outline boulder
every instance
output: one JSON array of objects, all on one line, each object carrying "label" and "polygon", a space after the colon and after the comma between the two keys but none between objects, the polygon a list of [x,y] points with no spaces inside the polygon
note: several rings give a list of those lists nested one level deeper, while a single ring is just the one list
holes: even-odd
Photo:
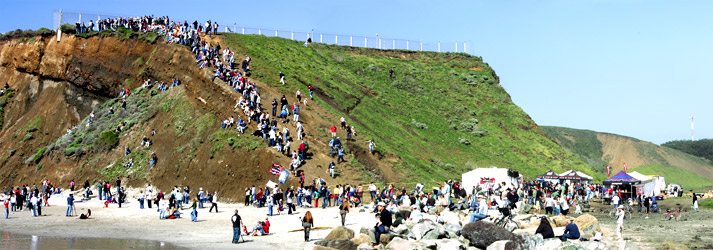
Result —
[{"label": "boulder", "polygon": [[372,244],[370,243],[364,243],[360,244],[357,248],[357,250],[374,250],[377,248],[372,247]]},{"label": "boulder", "polygon": [[443,234],[436,229],[435,229],[427,232],[421,239],[424,240],[435,240],[441,238],[442,238]]},{"label": "boulder", "polygon": [[350,239],[354,238],[354,231],[351,229],[347,228],[343,226],[340,226],[335,228],[323,239],[327,240],[346,239]]},{"label": "boulder", "polygon": [[368,235],[370,230],[369,228],[363,227],[360,229],[360,234],[364,234]]},{"label": "boulder", "polygon": [[433,215],[437,212],[443,212],[444,210],[444,208],[439,206],[436,206],[432,208],[428,211],[428,214]]},{"label": "boulder", "polygon": [[585,249],[590,250],[616,250],[616,248],[611,247],[601,242],[589,241],[585,241],[587,242],[582,242],[580,243]]},{"label": "boulder", "polygon": [[570,219],[563,216],[556,216],[551,218],[554,220],[556,226],[559,227],[563,227],[567,225]]},{"label": "boulder", "polygon": [[319,246],[321,245],[316,245],[310,249],[315,250],[340,250],[338,249],[329,247]]},{"label": "boulder", "polygon": [[527,214],[531,211],[532,207],[533,206],[525,202],[520,201],[516,203],[517,209],[518,207],[517,213],[522,215]]},{"label": "boulder", "polygon": [[536,234],[532,235],[528,234],[524,234],[520,236],[524,239],[524,242],[520,245],[525,249],[535,249],[540,245],[544,244],[544,240],[541,234]]},{"label": "boulder", "polygon": [[511,242],[508,240],[502,240],[494,242],[487,247],[486,250],[507,250],[506,245]]},{"label": "boulder", "polygon": [[462,226],[458,225],[460,224],[455,224],[451,223],[450,224],[446,224],[444,227],[446,234],[448,237],[449,238],[457,238],[460,234],[461,229],[462,231]]},{"label": "boulder", "polygon": [[557,249],[562,250],[587,250],[585,247],[577,242],[577,243],[570,241],[566,241],[568,242],[565,242]]},{"label": "boulder", "polygon": [[396,237],[387,244],[386,245],[386,249],[393,250],[411,249],[416,250],[425,250],[427,249],[424,243],[422,243],[415,241],[410,241],[400,238]]},{"label": "boulder", "polygon": [[439,250],[465,250],[466,248],[464,244],[459,241],[455,239],[443,239],[436,242],[436,249]]},{"label": "boulder", "polygon": [[542,244],[535,249],[539,250],[543,250],[560,249],[558,248],[562,245],[562,241],[556,238],[549,238],[551,239],[546,239]]},{"label": "boulder", "polygon": [[[422,220],[424,221],[418,223],[418,224],[414,225],[411,231],[412,232],[415,239],[418,240],[422,239],[427,232],[434,230],[439,230],[439,225],[442,229],[442,226],[434,222],[430,220]],[[445,232],[445,229],[441,230]]]},{"label": "boulder", "polygon": [[480,221],[476,221],[478,222],[466,224],[461,231],[461,235],[465,238],[469,240],[470,246],[474,246],[480,248],[486,248],[496,241],[505,240],[509,240],[518,239],[522,241],[521,237],[491,223]]},{"label": "boulder", "polygon": [[459,215],[457,212],[445,211],[441,213],[441,217],[445,222],[446,223],[453,223],[458,224],[460,216]]},{"label": "boulder", "polygon": [[351,239],[351,241],[357,245],[360,245],[364,243],[369,243],[370,245],[372,241],[371,241],[369,236],[366,234],[360,234],[354,238]]},{"label": "boulder", "polygon": [[574,221],[574,222],[582,233],[584,233],[593,234],[593,230],[595,229],[599,229],[599,224],[597,218],[589,214],[584,214],[577,217]]},{"label": "boulder", "polygon": [[687,250],[691,249],[687,246],[683,244],[674,242],[667,241],[662,243],[660,243],[662,244],[655,249],[659,250]]},{"label": "boulder", "polygon": [[357,246],[357,245],[350,240],[348,239],[336,239],[334,240],[323,240],[316,242],[315,241],[315,245],[320,246],[337,249],[344,250],[356,250]]},{"label": "boulder", "polygon": [[406,224],[401,224],[393,230],[396,233],[401,235],[406,234],[408,234],[409,230],[410,230]]},{"label": "boulder", "polygon": [[394,238],[399,238],[394,236],[396,235],[390,234],[383,234],[379,236],[381,237],[380,238],[379,243],[383,245],[386,245],[390,243]]}]

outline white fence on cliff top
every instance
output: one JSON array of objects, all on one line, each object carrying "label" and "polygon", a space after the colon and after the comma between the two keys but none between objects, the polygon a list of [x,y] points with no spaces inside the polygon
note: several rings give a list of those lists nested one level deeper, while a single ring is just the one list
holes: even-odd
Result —
[{"label": "white fence on cliff top", "polygon": [[[244,34],[249,35],[261,35],[269,37],[279,37],[292,40],[301,41],[306,41],[309,37],[314,42],[334,45],[359,47],[390,50],[432,51],[433,52],[449,52],[470,53],[469,41],[455,42],[425,42],[421,40],[413,40],[382,37],[378,35],[370,36],[345,35],[315,30],[308,32],[266,28],[257,28],[240,26],[235,23],[232,25],[223,25],[225,22],[217,22],[220,26],[219,30],[223,32]],[[80,12],[67,12],[62,10],[53,12],[53,27],[55,30],[59,28],[61,24],[70,24],[74,26],[76,22],[83,22],[88,24],[90,20],[94,20],[121,17],[117,15],[96,14]],[[178,18],[170,17],[170,21],[189,20]],[[205,21],[200,22],[201,26]]]}]

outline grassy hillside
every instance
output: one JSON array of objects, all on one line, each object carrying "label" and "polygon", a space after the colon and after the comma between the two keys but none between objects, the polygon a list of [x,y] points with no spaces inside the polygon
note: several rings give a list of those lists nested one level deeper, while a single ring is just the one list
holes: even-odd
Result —
[{"label": "grassy hillside", "polygon": [[[707,160],[670,148],[660,146],[629,137],[592,131],[558,127],[542,126],[544,132],[553,140],[595,169],[603,169],[607,165],[611,165],[613,174],[622,170],[624,161],[631,171],[635,170],[647,174],[657,174],[666,176],[668,182],[674,182],[694,188],[704,187],[705,182],[713,182],[713,165]],[[692,181],[683,181],[690,177]]]},{"label": "grassy hillside", "polygon": [[[383,153],[396,155],[402,160],[394,164],[393,169],[406,174],[412,180],[457,178],[464,172],[476,167],[497,166],[511,168],[531,177],[551,169],[561,172],[570,169],[580,170],[600,179],[601,175],[548,139],[540,129],[521,108],[512,103],[511,98],[499,84],[498,77],[482,58],[464,54],[403,51],[390,51],[319,44],[312,44],[308,47],[297,41],[259,36],[228,34],[222,37],[224,45],[253,58],[250,77],[267,84],[288,96],[293,95],[298,88],[306,96],[308,84],[316,88],[316,102],[337,117],[343,116],[355,127],[361,140],[376,139],[377,149]],[[278,84],[280,70],[286,74],[286,85]],[[395,77],[390,79],[389,69],[394,69]],[[329,140],[325,132],[320,140]]]},{"label": "grassy hillside", "polygon": [[702,191],[705,190],[710,190],[713,186],[713,182],[712,180],[701,177],[694,173],[678,168],[674,167],[670,167],[658,165],[649,165],[647,166],[641,166],[635,169],[636,171],[646,175],[657,175],[664,176],[666,180],[666,184],[670,184],[673,183],[681,185],[684,190],[690,190],[690,189]]},{"label": "grassy hillside", "polygon": [[673,141],[667,142],[661,145],[662,146],[674,149],[696,156],[704,158],[710,161],[713,161],[713,139],[704,139],[695,141],[683,140]]}]

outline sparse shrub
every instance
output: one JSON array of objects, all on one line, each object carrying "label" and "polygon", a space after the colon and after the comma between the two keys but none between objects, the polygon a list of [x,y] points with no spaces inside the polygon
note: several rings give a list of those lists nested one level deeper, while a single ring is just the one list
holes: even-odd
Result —
[{"label": "sparse shrub", "polygon": [[459,143],[466,145],[470,145],[471,143],[468,139],[464,138],[459,138]]},{"label": "sparse shrub", "polygon": [[74,154],[76,152],[77,148],[78,147],[68,147],[66,148],[65,148],[64,152],[66,156],[70,156]]},{"label": "sparse shrub", "polygon": [[426,124],[415,121],[417,120],[412,119],[411,124],[413,126],[419,129],[428,129],[428,126]]},{"label": "sparse shrub", "polygon": [[119,141],[118,134],[113,131],[108,130],[100,133],[98,138],[94,141],[93,145],[96,150],[100,151],[107,151],[112,149],[117,145]]},{"label": "sparse shrub", "polygon": [[47,147],[42,147],[33,157],[33,162],[38,162],[42,158],[44,154],[47,149]]}]

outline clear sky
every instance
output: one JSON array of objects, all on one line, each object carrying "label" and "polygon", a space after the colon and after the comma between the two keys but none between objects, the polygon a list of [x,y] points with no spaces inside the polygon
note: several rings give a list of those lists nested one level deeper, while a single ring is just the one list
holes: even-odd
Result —
[{"label": "clear sky", "polygon": [[328,1],[163,1],[159,3],[152,1],[12,1],[3,1],[0,11],[0,32],[53,26],[52,12],[60,9],[102,14],[137,15],[168,15],[176,20],[214,20],[224,25],[236,23],[240,26],[275,28],[282,30],[335,32],[342,34],[371,35],[428,41],[470,41],[468,48],[470,53],[480,56],[494,68],[516,104],[522,107],[538,124],[579,128],[625,135],[659,144],[671,140],[690,139],[690,115],[696,118],[696,138],[713,138],[713,1],[630,1],[626,0],[556,1]]}]

